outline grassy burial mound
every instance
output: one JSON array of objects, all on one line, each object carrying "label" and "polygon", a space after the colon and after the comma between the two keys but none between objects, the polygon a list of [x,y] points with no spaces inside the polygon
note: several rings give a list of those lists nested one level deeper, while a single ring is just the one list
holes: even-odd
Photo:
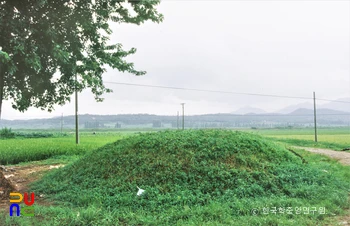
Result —
[{"label": "grassy burial mound", "polygon": [[[225,215],[229,218],[236,216],[251,215],[251,209],[269,206],[293,206],[311,204],[326,205],[330,207],[345,205],[348,187],[346,183],[308,164],[303,164],[302,159],[284,148],[257,135],[223,130],[190,130],[188,131],[170,131],[142,134],[130,137],[105,146],[89,153],[74,163],[49,174],[33,186],[34,190],[38,193],[42,193],[55,200],[62,201],[78,208],[85,206],[105,207],[116,212],[120,221],[130,223],[141,223],[134,218],[144,216],[150,217],[149,213],[153,214],[151,218],[160,222],[176,223],[178,219],[189,219],[189,215],[206,218],[214,214],[213,218],[218,219]],[[144,194],[137,196],[137,186],[145,190]],[[215,211],[209,208],[213,205],[220,209],[217,217]]]}]

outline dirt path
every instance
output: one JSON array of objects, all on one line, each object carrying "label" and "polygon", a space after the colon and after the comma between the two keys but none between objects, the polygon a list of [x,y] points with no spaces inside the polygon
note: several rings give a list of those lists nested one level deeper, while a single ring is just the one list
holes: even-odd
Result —
[{"label": "dirt path", "polygon": [[[44,165],[28,164],[30,165],[20,166],[22,165],[8,167],[4,166],[0,166],[0,210],[8,209],[9,201],[9,193],[17,191],[23,194],[25,192],[30,192],[28,189],[28,185],[33,182],[41,178],[43,174],[52,169],[64,166],[60,164],[50,165]],[[41,195],[36,195],[35,201],[41,204],[43,204]]]},{"label": "dirt path", "polygon": [[315,153],[326,155],[337,160],[344,165],[350,165],[350,154],[349,152],[339,151],[335,151],[328,149],[313,148],[305,147],[296,147],[294,148],[298,148],[306,150],[310,152]]},{"label": "dirt path", "polygon": [[[328,149],[313,148],[305,147],[293,147],[296,148],[303,149],[310,152],[319,154],[326,155],[339,161],[341,164],[350,166],[350,153],[348,152],[340,151],[336,151]],[[345,216],[336,217],[334,220],[334,223],[336,224],[332,224],[330,225],[335,225],[350,226],[350,210],[347,210],[347,212]],[[349,194],[349,200],[350,198],[350,192]]]}]

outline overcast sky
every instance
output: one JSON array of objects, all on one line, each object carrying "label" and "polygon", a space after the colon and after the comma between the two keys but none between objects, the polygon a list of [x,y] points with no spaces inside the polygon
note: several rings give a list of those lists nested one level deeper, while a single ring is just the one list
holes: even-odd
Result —
[{"label": "overcast sky", "polygon": [[[317,97],[327,99],[350,97],[350,85],[349,18],[350,6],[349,1],[198,1],[176,1],[164,0],[158,8],[165,18],[163,23],[157,24],[148,22],[140,26],[123,24],[112,24],[113,33],[111,43],[122,43],[125,49],[136,47],[138,52],[127,59],[135,63],[136,69],[148,71],[146,75],[138,77],[109,69],[104,76],[105,81],[179,87],[201,89],[290,96],[312,97],[312,91],[316,92]],[[104,103],[96,103],[89,90],[80,94],[79,114],[111,114],[142,113],[175,115],[181,108],[180,103],[185,102],[187,114],[222,113],[231,112],[246,106],[258,107],[267,111],[274,111],[291,104],[305,102],[305,100],[262,97],[150,88],[106,84],[115,91],[105,96]],[[49,117],[74,114],[74,102],[62,106],[57,106],[55,112],[51,113],[33,109],[21,114],[12,109],[10,102],[4,102],[3,119],[19,119]]]}]

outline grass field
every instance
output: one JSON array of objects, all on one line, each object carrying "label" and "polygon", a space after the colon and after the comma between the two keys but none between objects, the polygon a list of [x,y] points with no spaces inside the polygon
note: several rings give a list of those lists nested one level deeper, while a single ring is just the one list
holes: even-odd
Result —
[{"label": "grass field", "polygon": [[[52,206],[35,205],[36,217],[29,218],[23,217],[11,218],[0,213],[0,225],[156,225],[312,225],[333,225],[334,216],[343,213],[345,208],[350,208],[347,196],[350,192],[350,167],[343,166],[327,157],[311,154],[302,150],[294,150],[308,161],[307,166],[272,141],[285,142],[293,145],[314,146],[312,129],[304,130],[248,130],[268,138],[267,140],[247,135],[238,136],[240,143],[232,136],[233,144],[221,139],[227,135],[206,134],[193,134],[189,131],[182,135],[150,136],[145,139],[132,139],[136,145],[129,149],[128,142],[124,142],[125,148],[114,142],[136,134],[132,131],[114,133],[105,131],[92,136],[91,131],[82,132],[80,145],[75,145],[75,138],[73,134],[66,137],[0,140],[0,164],[35,164],[70,163],[65,171],[55,170],[35,187],[39,193],[51,193]],[[339,149],[348,145],[350,138],[347,129],[321,130],[317,146]],[[288,207],[326,207],[327,214],[309,215],[263,214],[263,208]],[[224,165],[215,165],[211,158],[222,158],[216,150],[229,150],[233,148],[239,150],[243,153],[231,157],[223,163],[236,166],[236,171],[225,171]],[[184,178],[183,172],[193,172],[193,178],[203,180],[203,184],[179,183],[175,177]],[[142,184],[148,192],[147,196],[137,199],[135,186]],[[264,155],[249,155],[251,150],[264,150]],[[223,191],[225,184],[233,189],[230,194]],[[171,152],[170,155],[156,157],[158,152]],[[225,182],[233,172],[235,181]],[[270,156],[271,149],[280,154]],[[212,179],[218,184],[204,183]],[[78,198],[75,192],[85,194]],[[173,140],[182,142],[179,147]],[[178,181],[192,181],[191,176],[187,179]],[[219,142],[209,137],[217,136]],[[173,153],[173,149],[179,150],[179,154]],[[252,214],[253,209],[258,211],[257,215]],[[258,169],[265,167],[264,174]],[[34,160],[43,160],[39,162],[30,163]],[[131,178],[138,180],[135,185]],[[117,173],[118,177],[108,177]],[[123,173],[126,168],[130,173]],[[193,165],[198,168],[188,168]],[[92,151],[101,147],[98,151]]]},{"label": "grass field", "polygon": [[293,145],[300,146],[313,147],[328,148],[336,150],[341,150],[345,148],[350,148],[350,128],[336,128],[332,129],[328,128],[319,128],[318,131],[318,141],[316,144],[314,141],[315,138],[313,129],[277,129],[255,130],[249,130],[250,132],[262,135],[263,136],[271,138],[276,141],[287,143]]},{"label": "grass field", "polygon": [[126,136],[128,134],[114,133],[109,133],[93,135],[86,133],[82,133],[80,139],[80,144],[78,145],[75,144],[75,136],[71,135],[66,137],[42,138],[20,139],[10,139],[0,140],[0,164],[13,164],[30,161],[43,160],[54,156],[63,155],[80,155],[95,149],[104,145],[108,143],[113,142]]},{"label": "grass field", "polygon": [[[109,130],[103,131],[98,131],[96,135],[92,135],[92,130],[86,130],[81,132],[81,143],[77,146],[75,143],[75,136],[71,133],[66,137],[41,138],[25,139],[10,139],[0,140],[0,164],[13,164],[30,161],[43,160],[58,155],[81,155],[88,151],[93,150],[106,144],[139,132],[147,132],[143,130],[134,131],[130,130],[118,132]],[[325,129],[319,128],[318,143],[313,142],[314,140],[314,129],[274,129],[252,130],[243,130],[245,131],[264,136],[280,142],[298,146],[320,147],[340,150],[350,147],[350,132],[348,128]],[[58,131],[52,130],[41,131],[35,130],[22,130],[19,132],[28,133],[38,132],[45,133],[58,133]]]}]

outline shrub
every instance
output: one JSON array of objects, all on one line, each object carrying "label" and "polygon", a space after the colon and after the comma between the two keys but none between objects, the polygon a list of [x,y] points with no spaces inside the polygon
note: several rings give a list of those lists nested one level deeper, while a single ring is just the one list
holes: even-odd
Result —
[{"label": "shrub", "polygon": [[15,137],[15,133],[11,131],[13,130],[10,128],[6,128],[6,127],[0,130],[0,138],[6,138],[4,139],[9,138],[13,138]]}]

